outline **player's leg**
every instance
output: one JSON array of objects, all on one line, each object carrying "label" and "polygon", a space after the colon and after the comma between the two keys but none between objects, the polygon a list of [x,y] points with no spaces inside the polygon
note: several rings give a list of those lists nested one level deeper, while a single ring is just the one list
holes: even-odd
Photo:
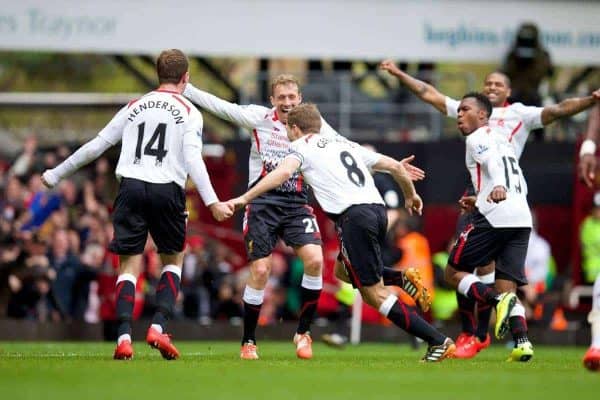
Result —
[{"label": "player's leg", "polygon": [[148,229],[144,208],[146,199],[144,187],[145,183],[137,180],[124,178],[121,182],[118,195],[114,203],[113,223],[114,231],[114,237],[109,246],[110,251],[119,255],[119,273],[116,284],[116,313],[118,325],[118,332],[117,347],[114,354],[114,359],[130,359],[133,355],[131,332],[131,322],[133,314],[136,282],[141,270],[142,253],[147,239]]},{"label": "player's leg", "polygon": [[428,350],[423,360],[430,362],[440,361],[445,358],[452,356],[455,349],[454,342],[431,325],[420,316],[414,307],[409,306],[403,303],[383,285],[383,282],[379,282],[374,285],[360,287],[359,290],[365,302],[378,310],[383,316],[387,318],[400,328],[428,343]]},{"label": "player's leg", "polygon": [[294,339],[296,346],[296,353],[299,358],[308,359],[312,358],[312,340],[310,336],[310,327],[316,313],[317,305],[323,286],[322,276],[323,258],[322,249],[320,245],[312,244],[307,244],[295,249],[296,253],[302,261],[304,266],[304,272],[301,284],[300,292],[301,296],[301,308],[299,316],[299,322]]},{"label": "player's leg", "polygon": [[[473,356],[471,348],[475,343],[474,335],[475,337],[477,323],[475,315],[476,301],[472,298],[467,297],[456,290],[456,296],[458,307],[459,317],[461,324],[461,331],[456,340],[457,352],[454,354],[458,357],[465,355]],[[458,243],[467,239],[469,234],[473,228],[471,213],[462,212],[458,218],[455,233]]]},{"label": "player's leg", "polygon": [[389,319],[396,325],[409,333],[422,339],[430,345],[424,361],[438,361],[451,355],[455,348],[453,341],[442,334],[417,314],[416,308],[405,305],[383,285],[382,277],[383,263],[381,256],[381,245],[385,239],[387,223],[387,218],[384,206],[365,205],[353,207],[344,213],[340,220],[339,225],[341,229],[341,255],[351,281],[354,286],[358,288],[365,302],[378,310],[381,314]]},{"label": "player's leg", "polygon": [[[527,281],[524,268],[530,232],[529,228],[504,229],[502,234],[507,236],[504,248],[500,253],[496,261],[496,276],[495,289],[501,292],[505,292],[516,293],[517,287],[526,285]],[[531,359],[533,355],[533,347],[528,337],[528,330],[525,313],[525,309],[517,298],[515,304],[508,312],[508,323],[503,325],[501,321],[503,317],[504,310],[497,308],[496,336],[501,338],[503,335],[503,330],[510,330],[514,343],[514,347],[508,361],[527,361]]]},{"label": "player's leg", "polygon": [[249,266],[250,272],[244,291],[242,300],[243,300],[244,315],[243,322],[243,334],[241,344],[240,358],[249,360],[258,359],[256,335],[256,329],[258,322],[261,308],[263,303],[265,288],[270,274],[271,266],[271,255],[251,261]]},{"label": "player's leg", "polygon": [[240,358],[251,360],[258,359],[256,340],[256,329],[264,297],[264,293],[271,270],[271,253],[276,244],[278,239],[276,231],[280,221],[281,215],[274,206],[258,204],[251,204],[246,207],[243,223],[243,230],[246,249],[249,261],[250,275],[246,284],[242,298],[244,311],[243,326],[243,333],[241,344]]},{"label": "player's leg", "polygon": [[307,359],[312,358],[312,340],[310,336],[310,327],[315,316],[319,297],[323,286],[322,276],[323,258],[321,236],[316,218],[311,207],[307,205],[285,208],[281,225],[281,235],[286,244],[293,247],[297,255],[303,263],[304,269],[300,291],[301,304],[298,327],[293,340],[296,347],[296,353],[299,358]]},{"label": "player's leg", "polygon": [[[476,340],[477,352],[490,346],[491,338],[488,332],[492,311],[493,309],[490,305],[481,303],[476,303],[477,315],[477,325],[475,334]],[[477,268],[476,274],[479,278],[481,282],[493,288],[495,281],[495,263],[492,262],[486,266]]]},{"label": "player's leg", "polygon": [[132,359],[133,353],[131,331],[131,324],[134,306],[137,278],[141,272],[142,254],[129,256],[123,255],[119,255],[119,273],[116,284],[116,291],[115,295],[116,301],[116,313],[118,325],[117,330],[117,346],[115,350],[113,358],[123,360]]},{"label": "player's leg", "polygon": [[160,351],[163,358],[170,360],[179,358],[179,352],[171,342],[170,335],[167,334],[167,321],[172,318],[175,303],[179,293],[183,260],[183,252],[185,245],[187,214],[185,207],[185,190],[175,183],[159,184],[147,183],[146,188],[149,200],[149,205],[147,209],[149,230],[155,243],[163,265],[161,275],[156,290],[157,309],[152,319],[152,323],[147,332],[146,341],[152,347]]},{"label": "player's leg", "polygon": [[586,353],[583,360],[584,364],[588,369],[597,371],[600,370],[600,274],[596,278],[593,289],[592,308],[588,316],[588,321],[591,326],[591,335],[592,335],[590,347]]}]

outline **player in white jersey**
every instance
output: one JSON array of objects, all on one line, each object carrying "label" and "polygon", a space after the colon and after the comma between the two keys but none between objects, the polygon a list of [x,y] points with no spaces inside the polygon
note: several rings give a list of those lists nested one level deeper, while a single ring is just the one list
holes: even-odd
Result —
[{"label": "player in white jersey", "polygon": [[[243,230],[251,272],[243,294],[244,310],[244,325],[241,343],[240,358],[252,360],[259,358],[256,343],[256,328],[271,267],[271,254],[279,238],[294,249],[296,254],[303,261],[304,271],[301,286],[301,311],[295,337],[296,351],[298,358],[312,358],[312,341],[309,330],[316,311],[317,302],[322,288],[322,275],[323,257],[321,247],[321,237],[314,213],[308,204],[307,187],[301,174],[295,173],[279,186],[255,199],[246,207]],[[290,143],[286,131],[287,114],[302,101],[298,80],[291,75],[280,75],[271,84],[271,108],[258,105],[241,106],[224,100],[188,84],[184,95],[204,109],[216,115],[250,131],[251,143],[249,163],[249,188],[258,183],[266,174],[275,169],[290,151]],[[320,134],[327,137],[333,137],[338,135],[323,119]]]},{"label": "player in white jersey", "polygon": [[[580,175],[584,180],[588,187],[593,188],[596,182],[595,172],[596,168],[596,145],[600,139],[600,103],[597,103],[590,114],[585,139],[581,146],[580,153],[579,167]],[[591,326],[591,343],[589,348],[585,354],[583,360],[585,367],[591,370],[600,370],[600,275],[598,275],[595,280],[593,289],[592,308],[588,316],[588,321]]]},{"label": "player in white jersey", "polygon": [[408,174],[400,162],[372,151],[339,137],[327,137],[318,133],[321,128],[321,116],[313,104],[302,104],[290,111],[287,123],[287,134],[292,142],[292,152],[280,162],[278,167],[243,195],[229,202],[235,207],[241,208],[262,194],[278,186],[299,171],[311,187],[320,206],[335,222],[339,237],[342,257],[352,284],[358,288],[364,300],[401,328],[427,342],[429,347],[422,361],[434,362],[440,361],[453,353],[455,347],[453,341],[438,331],[419,316],[415,310],[403,304],[383,285],[382,276],[383,269],[381,250],[387,232],[387,217],[384,202],[374,184],[369,168],[390,172],[403,190],[406,208],[411,212],[421,213],[422,201],[416,192]]},{"label": "player in white jersey", "polygon": [[[510,80],[503,72],[492,72],[484,79],[483,93],[493,105],[493,111],[488,124],[493,128],[495,133],[508,139],[515,151],[518,160],[521,156],[530,131],[547,125],[560,118],[574,115],[594,105],[594,97],[600,96],[600,89],[590,96],[566,99],[557,104],[543,107],[526,106],[520,103],[509,104],[507,100],[511,93]],[[457,348],[455,356],[459,358],[469,358],[475,356],[477,352],[489,346],[490,338],[487,332],[492,309],[484,304],[479,304],[477,312],[477,322],[475,327],[474,303],[457,294],[462,326],[462,332],[456,340]],[[400,69],[390,60],[384,60],[379,67],[394,76],[413,93],[422,100],[434,106],[437,110],[451,118],[457,118],[458,101],[442,94],[433,86],[414,78]],[[457,235],[463,226],[469,223],[470,216],[468,212],[473,206],[472,188],[468,187],[464,196],[458,201],[463,209],[457,225]],[[477,275],[487,284],[494,285],[494,263],[478,268]]]},{"label": "player in white jersey", "polygon": [[119,192],[115,201],[113,217],[114,237],[109,246],[110,250],[119,255],[120,266],[116,286],[116,302],[119,338],[113,358],[124,360],[132,358],[131,319],[133,311],[136,281],[141,271],[142,255],[149,232],[156,244],[163,266],[156,293],[158,307],[146,336],[147,343],[159,350],[164,359],[177,359],[179,354],[166,332],[166,322],[171,317],[180,284],[187,215],[185,208],[185,183],[189,173],[206,206],[218,220],[233,214],[233,209],[218,201],[201,156],[203,120],[198,110],[181,95],[189,79],[187,58],[179,49],[164,50],[157,59],[157,73],[160,84],[159,88],[124,106],[98,135],[53,169],[45,171],[42,178],[47,187],[53,187],[62,179],[101,155],[104,151],[122,141],[116,174],[120,182]]},{"label": "player in white jersey", "polygon": [[[526,185],[513,148],[505,137],[493,133],[493,128],[486,123],[493,110],[490,101],[481,93],[469,93],[463,97],[459,107],[458,128],[466,137],[466,163],[477,197],[471,221],[460,234],[450,253],[445,273],[447,282],[458,289],[464,296],[496,308],[497,316],[495,335],[500,339],[510,330],[516,344],[509,360],[528,361],[533,355],[533,348],[528,338],[524,307],[519,303],[515,294],[517,287],[526,284],[524,265],[532,222],[526,197],[527,193]],[[496,261],[495,289],[483,283],[473,272],[477,267],[488,265],[492,261]]]}]

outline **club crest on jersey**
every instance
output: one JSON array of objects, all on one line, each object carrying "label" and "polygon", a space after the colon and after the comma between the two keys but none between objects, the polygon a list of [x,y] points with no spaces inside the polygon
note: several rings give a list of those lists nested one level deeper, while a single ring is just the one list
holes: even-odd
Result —
[{"label": "club crest on jersey", "polygon": [[483,144],[477,144],[475,147],[475,151],[478,155],[482,154],[488,150],[489,148],[487,145]]}]

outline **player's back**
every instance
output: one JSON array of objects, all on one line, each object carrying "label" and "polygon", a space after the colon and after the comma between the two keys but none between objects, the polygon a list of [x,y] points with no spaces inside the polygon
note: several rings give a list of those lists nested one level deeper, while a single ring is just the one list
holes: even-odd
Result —
[{"label": "player's back", "polygon": [[325,137],[317,135],[308,135],[293,142],[292,149],[302,163],[300,169],[307,183],[312,187],[316,198],[323,209],[327,212],[333,214],[339,214],[352,205],[363,204],[384,204],[380,195],[369,172],[369,167],[378,161],[379,155],[341,137]]},{"label": "player's back", "polygon": [[153,183],[165,183],[174,182],[184,188],[187,175],[183,154],[184,134],[196,134],[201,137],[202,131],[202,117],[196,108],[188,101],[176,92],[156,90],[148,93],[140,98],[129,103],[126,109],[122,111],[126,120],[123,129],[121,150],[116,172],[118,177],[127,177]]}]

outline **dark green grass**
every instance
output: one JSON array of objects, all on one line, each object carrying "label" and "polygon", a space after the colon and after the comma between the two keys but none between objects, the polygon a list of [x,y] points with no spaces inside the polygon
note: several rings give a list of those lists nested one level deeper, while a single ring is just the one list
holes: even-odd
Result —
[{"label": "dark green grass", "polygon": [[167,362],[154,350],[138,342],[134,360],[127,362],[111,360],[114,344],[106,343],[0,343],[0,398],[8,400],[23,399],[147,399],[175,400],[184,399],[275,399],[279,400],[306,399],[458,399],[462,400],[473,399],[537,399],[586,400],[600,397],[600,373],[591,373],[584,369],[581,362],[585,348],[535,347],[535,358],[530,363],[506,363],[508,350],[500,346],[491,347],[472,360],[447,360],[438,364],[424,364],[418,362],[425,349],[414,351],[403,345],[381,344],[365,344],[340,350],[331,349],[319,343],[314,344],[315,359],[309,361],[296,359],[292,343],[260,342],[260,361],[239,361],[239,344],[231,342],[177,342],[182,355],[180,360]]}]

